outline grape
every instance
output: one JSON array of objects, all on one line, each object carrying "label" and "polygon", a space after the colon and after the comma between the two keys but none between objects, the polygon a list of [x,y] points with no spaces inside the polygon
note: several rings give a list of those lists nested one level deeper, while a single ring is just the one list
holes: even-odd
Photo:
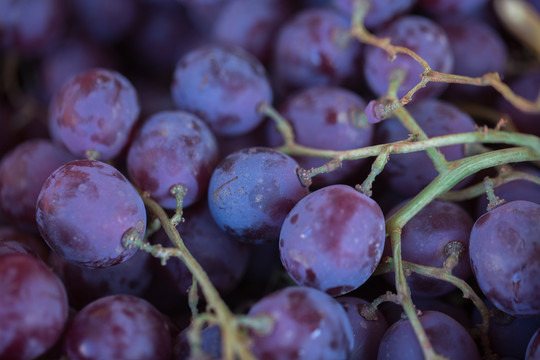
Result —
[{"label": "grape", "polygon": [[347,359],[352,349],[354,339],[351,325],[344,310],[336,300],[316,289],[305,287],[288,287],[265,296],[251,307],[248,316],[269,316],[272,320],[272,330],[268,333],[252,333],[252,350],[256,358],[262,359],[303,360],[301,359],[318,360]]},{"label": "grape", "polygon": [[[540,128],[538,124],[540,117],[537,113],[526,113],[518,109],[501,97],[496,104],[499,111],[510,116],[513,123],[520,132],[532,134],[536,136],[540,136]],[[536,99],[540,90],[540,69],[532,69],[515,78],[508,82],[508,84],[514,93],[527,99],[533,101]]]},{"label": "grape", "polygon": [[540,205],[529,201],[517,200],[500,206],[481,216],[474,225],[470,237],[470,259],[472,269],[481,290],[492,303],[500,310],[514,316],[540,316],[540,298],[538,294],[540,290],[540,264],[537,260],[540,256]]},{"label": "grape", "polygon": [[69,298],[69,302],[72,308],[80,309],[91,302],[105,296],[117,294],[125,294],[138,296],[142,296],[152,280],[151,257],[149,254],[143,251],[138,251],[135,255],[122,263],[117,265],[98,269],[77,266],[66,261],[54,252],[52,252],[47,262],[63,281]]},{"label": "grape", "polygon": [[264,65],[270,62],[273,42],[279,28],[292,14],[292,6],[285,0],[261,0],[257,1],[249,0],[233,0],[227,2],[221,11],[212,28],[212,38],[225,45],[238,46],[243,48],[258,58]]},{"label": "grape", "polygon": [[[463,75],[473,77],[485,75],[485,73],[494,72],[504,75],[508,54],[506,46],[501,36],[492,28],[486,23],[479,20],[471,19],[451,19],[441,23],[441,24],[449,40],[454,56],[454,74]],[[450,93],[457,99],[462,99],[466,96],[477,96],[482,95],[489,91],[488,94],[492,94],[493,89],[484,87],[472,86],[466,86],[458,84],[451,84],[445,94],[447,97]],[[473,52],[476,56],[470,56]]]},{"label": "grape", "polygon": [[105,0],[95,0],[91,1],[81,0],[72,0],[74,12],[79,22],[78,23],[92,38],[100,42],[107,43],[117,42],[127,35],[137,22],[139,13],[138,2],[135,0],[116,0],[112,2]]},{"label": "grape", "polygon": [[25,230],[37,233],[36,216],[36,202],[40,191],[47,178],[60,166],[74,159],[72,155],[59,147],[55,146],[51,141],[44,139],[34,139],[20,143],[0,160],[0,208],[5,216]]},{"label": "grape", "polygon": [[534,360],[540,358],[540,327],[534,334],[531,338],[528,345],[525,357],[525,360]]},{"label": "grape", "polygon": [[[471,360],[480,360],[480,354],[474,341],[465,328],[452,318],[444,314],[437,311],[425,311],[419,318],[421,324],[425,330],[428,338],[435,352],[451,360],[460,360],[464,359]],[[401,360],[424,359],[421,348],[412,327],[407,319],[403,319],[393,324],[387,331],[383,337],[380,346],[377,359],[390,359]]]},{"label": "grape", "polygon": [[75,160],[64,165],[51,174],[44,184],[37,201],[37,222],[40,233],[51,248],[67,261],[82,266],[98,268],[119,264],[135,254],[136,249],[125,249],[122,244],[122,237],[127,230],[134,229],[143,237],[146,226],[146,215],[143,201],[136,191],[120,172],[111,166],[95,160]]},{"label": "grape", "polygon": [[72,153],[79,156],[86,156],[87,151],[98,151],[100,160],[108,160],[117,156],[127,142],[131,131],[139,115],[139,106],[136,91],[128,80],[117,72],[111,70],[95,68],[81,73],[69,79],[56,94],[49,107],[49,128],[53,139],[62,144]]},{"label": "grape", "polygon": [[[289,97],[281,107],[280,112],[289,122],[293,129],[296,143],[310,147],[335,150],[348,150],[372,145],[374,131],[372,126],[368,124],[363,124],[358,120],[365,107],[365,102],[361,97],[346,89],[337,87],[321,87],[307,88]],[[359,168],[364,164],[364,160],[344,162],[340,168],[332,172],[319,175],[313,178],[313,186],[327,185],[343,181],[347,176],[357,173]],[[320,166],[329,160],[304,156],[295,158],[304,170]],[[268,122],[267,131],[268,143],[272,146],[277,146],[283,143],[282,137],[277,131],[273,122]]]},{"label": "grape", "polygon": [[273,77],[279,92],[286,94],[298,89],[318,85],[354,86],[359,79],[358,69],[361,51],[361,44],[350,36],[349,32],[350,26],[348,18],[336,10],[327,8],[314,8],[301,11],[282,26],[277,36],[274,50],[273,67]]},{"label": "grape", "polygon": [[148,193],[166,209],[176,209],[176,199],[169,191],[174,185],[183,184],[188,188],[183,205],[187,207],[206,195],[210,175],[218,161],[218,152],[216,139],[211,131],[204,122],[194,115],[183,111],[162,111],[151,116],[137,132],[134,139],[129,148],[127,159],[127,165],[129,176],[137,186]]},{"label": "grape", "polygon": [[365,319],[362,314],[362,308],[371,303],[359,298],[346,296],[337,298],[337,300],[345,310],[351,324],[353,330],[354,340],[354,346],[349,360],[376,359],[380,342],[388,327],[388,325],[382,313],[376,309],[375,313],[376,319]]},{"label": "grape", "polygon": [[[402,228],[401,239],[401,248],[402,260],[426,266],[442,268],[448,256],[448,246],[455,245],[462,246],[458,264],[452,270],[452,275],[465,280],[471,275],[468,251],[470,232],[474,223],[471,217],[465,210],[455,203],[433,200],[421,210]],[[455,289],[454,285],[448,282],[429,278],[416,274],[411,274],[407,279],[412,295],[433,297],[445,294]],[[384,255],[393,257],[389,239],[387,240]],[[391,210],[387,217],[396,212],[411,200],[407,200]],[[394,273],[384,276],[387,280],[393,283],[395,278]]]},{"label": "grape", "polygon": [[60,38],[66,26],[66,7],[64,1],[60,0],[2,0],[0,3],[0,49],[15,49],[27,56],[34,57],[42,55],[48,51]]},{"label": "grape", "polygon": [[89,304],[77,313],[66,330],[63,346],[65,355],[72,360],[116,359],[121,360],[153,359],[158,360],[170,359],[172,351],[168,327],[163,315],[148,302],[140,298],[129,295],[111,295],[97,300]]},{"label": "grape", "polygon": [[171,87],[172,96],[176,106],[180,109],[194,113],[204,120],[217,135],[236,136],[247,133],[263,121],[263,116],[257,112],[257,106],[262,102],[271,103],[273,98],[272,90],[264,68],[256,58],[240,48],[209,45],[196,48],[183,56],[178,62],[175,69],[173,83]]},{"label": "grape", "polygon": [[[211,326],[203,329],[201,332],[201,341],[202,339],[201,349],[205,354],[204,360],[217,360],[222,359],[222,351],[221,332],[219,326]],[[188,340],[187,332],[192,329],[188,327],[178,334],[175,340],[173,350],[173,360],[189,360],[192,355]]]},{"label": "grape", "polygon": [[[238,283],[244,274],[250,255],[250,247],[236,240],[221,230],[214,221],[206,201],[203,200],[183,212],[183,216],[187,221],[178,225],[177,229],[188,250],[201,265],[218,291],[223,295],[231,291]],[[168,260],[163,272],[167,274],[170,286],[178,288],[179,292],[185,295],[192,283],[193,276],[186,266],[177,257]],[[166,234],[162,231],[153,236],[153,240],[166,246],[172,246]]]},{"label": "grape", "polygon": [[34,256],[44,261],[46,261],[49,256],[49,249],[42,239],[29,234],[8,226],[0,226],[0,254],[11,253],[21,253]]},{"label": "grape", "polygon": [[[405,196],[411,196],[415,195],[431,182],[438,174],[426,152],[416,152],[412,153],[391,155],[389,161],[385,167],[381,177],[385,179],[393,190]],[[450,103],[433,99],[412,102],[407,108],[412,116],[428,137],[432,137],[464,132],[475,132],[475,124],[472,118]],[[404,140],[409,137],[409,131],[402,125],[398,119],[392,118],[383,121],[377,129],[376,135],[378,143],[384,143]],[[452,161],[465,157],[462,145],[453,145],[440,148],[440,150],[447,160]],[[468,178],[457,184],[460,188],[472,179]]]},{"label": "grape", "polygon": [[314,287],[327,293],[333,297],[352,291],[364,283],[373,273],[381,258],[384,246],[385,226],[384,217],[380,208],[374,201],[349,186],[336,184],[315,191],[304,198],[290,211],[285,220],[281,231],[279,244],[282,263],[289,274],[298,284]]},{"label": "grape", "polygon": [[[393,45],[404,46],[414,51],[428,63],[433,70],[447,73],[453,71],[454,59],[450,44],[444,31],[438,24],[427,18],[415,15],[408,15],[399,18],[383,29],[377,31],[376,35],[383,38],[388,37]],[[392,72],[399,68],[405,72],[405,78],[400,85],[396,96],[402,97],[419,82],[424,69],[417,61],[405,54],[397,54],[395,59],[390,61],[389,56],[385,51],[377,47],[366,47],[365,55],[364,75],[369,86],[376,95],[381,96],[386,94]],[[430,83],[425,87],[416,93],[413,99],[417,100],[440,95],[447,85],[443,83]]]},{"label": "grape", "polygon": [[47,351],[60,338],[68,317],[68,302],[64,286],[58,277],[39,260],[32,256],[25,254],[5,254],[0,256],[0,318],[2,322],[0,329],[0,358],[14,360],[29,360],[34,359]]},{"label": "grape", "polygon": [[[366,1],[370,5],[364,21],[364,26],[369,29],[380,27],[393,18],[408,11],[415,4],[417,0],[372,0]],[[331,0],[331,3],[337,8],[345,12],[348,16],[352,16],[354,0]]]},{"label": "grape", "polygon": [[241,150],[231,154],[221,161],[215,169],[211,177],[208,192],[208,204],[213,217],[219,227],[239,240],[250,243],[257,243],[277,241],[282,224],[290,209],[303,197],[308,194],[308,189],[302,185],[297,175],[298,165],[295,160],[288,156],[270,148],[254,147]]}]

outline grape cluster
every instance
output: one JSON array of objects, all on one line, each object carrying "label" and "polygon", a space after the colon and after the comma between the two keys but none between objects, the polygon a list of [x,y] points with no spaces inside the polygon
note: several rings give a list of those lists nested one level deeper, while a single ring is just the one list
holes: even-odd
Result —
[{"label": "grape cluster", "polygon": [[0,359],[20,360],[101,359],[351,360],[414,359],[538,359],[540,355],[540,93],[540,48],[538,35],[540,3],[529,0],[0,0]]}]

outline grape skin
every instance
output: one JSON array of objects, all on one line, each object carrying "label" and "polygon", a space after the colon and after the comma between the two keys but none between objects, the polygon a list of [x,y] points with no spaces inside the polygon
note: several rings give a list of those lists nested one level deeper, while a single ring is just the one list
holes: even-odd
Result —
[{"label": "grape skin", "polygon": [[[364,21],[364,25],[369,29],[379,28],[393,18],[408,11],[418,0],[369,0],[369,8]],[[335,7],[345,12],[348,16],[352,16],[354,0],[331,0],[330,3]]]},{"label": "grape skin", "polygon": [[187,187],[187,193],[183,201],[183,206],[187,207],[206,195],[210,175],[217,163],[218,159],[217,140],[206,124],[196,116],[190,113],[182,111],[162,111],[151,116],[137,132],[129,148],[127,158],[127,168],[130,177],[137,186],[148,193],[166,209],[176,209],[176,199],[170,192],[171,187],[178,184],[182,184]]},{"label": "grape skin", "polygon": [[211,177],[208,193],[208,203],[213,217],[220,228],[241,241],[251,243],[260,243],[277,241],[282,224],[290,209],[303,197],[308,194],[308,189],[302,185],[297,175],[298,165],[292,158],[271,148],[259,147],[254,147],[241,150],[231,154],[221,161],[215,169]]},{"label": "grape skin", "polygon": [[143,237],[146,227],[146,211],[142,200],[138,193],[121,173],[110,165],[94,160],[75,160],[64,165],[51,174],[44,184],[37,201],[37,222],[39,230],[48,245],[64,259],[77,265],[97,268],[110,266],[121,263],[134,255],[137,250],[123,248],[122,237],[124,233],[133,228]]},{"label": "grape skin", "polygon": [[525,360],[534,360],[540,358],[540,329],[538,329],[533,335],[530,340],[526,351]]},{"label": "grape skin", "polygon": [[289,274],[298,284],[316,288],[334,296],[342,295],[359,287],[369,278],[379,263],[384,247],[385,226],[383,213],[376,202],[349,186],[336,184],[316,190],[298,202],[286,217],[281,230],[279,243],[282,263]]},{"label": "grape skin", "polygon": [[249,311],[248,316],[266,315],[272,318],[273,324],[272,330],[266,334],[252,333],[252,350],[257,359],[306,360],[347,360],[352,348],[354,339],[351,325],[344,310],[338,302],[326,294],[316,289],[300,286],[298,287],[288,287],[267,295],[254,304]]},{"label": "grape skin", "polygon": [[67,80],[56,94],[50,103],[49,110],[49,129],[53,140],[63,145],[72,153],[81,157],[86,157],[88,151],[98,151],[99,159],[104,161],[109,160],[117,156],[127,143],[132,129],[139,115],[139,106],[137,94],[132,84],[121,74],[112,70],[96,68],[78,74]]},{"label": "grape skin", "polygon": [[0,358],[14,360],[32,360],[44,353],[60,338],[68,317],[68,301],[65,289],[59,278],[36,257],[25,254],[5,254],[0,256],[0,319],[2,319],[0,329]]},{"label": "grape skin", "polygon": [[500,310],[514,316],[540,316],[540,264],[538,260],[540,256],[540,205],[525,200],[517,200],[502,205],[481,216],[474,225],[470,237],[470,259],[473,272],[482,291],[491,302]]},{"label": "grape skin", "polygon": [[[474,341],[465,328],[449,316],[437,311],[425,311],[419,316],[419,320],[426,332],[426,334],[436,353],[446,357],[451,360],[480,360],[480,355],[477,347]],[[380,346],[377,359],[409,360],[424,359],[422,351],[412,327],[408,319],[402,319],[391,326],[384,335]]]},{"label": "grape skin", "polygon": [[67,328],[63,343],[63,351],[70,360],[98,360],[102,359],[131,360],[143,360],[147,359],[162,360],[170,359],[172,351],[168,326],[162,314],[145,300],[131,295],[113,295],[103,297],[89,304],[77,313]]}]

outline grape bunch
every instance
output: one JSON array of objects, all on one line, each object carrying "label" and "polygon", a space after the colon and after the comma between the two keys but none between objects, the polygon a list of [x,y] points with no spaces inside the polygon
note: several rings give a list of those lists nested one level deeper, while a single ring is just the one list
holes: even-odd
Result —
[{"label": "grape bunch", "polygon": [[540,344],[540,2],[533,0],[39,0],[0,0],[0,359],[21,360],[109,359],[226,360],[538,359]]}]

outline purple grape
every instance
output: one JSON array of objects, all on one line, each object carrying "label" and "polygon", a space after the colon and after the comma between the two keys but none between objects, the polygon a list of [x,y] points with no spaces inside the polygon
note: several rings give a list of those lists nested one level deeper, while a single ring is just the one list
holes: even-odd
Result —
[{"label": "purple grape", "polygon": [[418,0],[418,4],[421,9],[433,15],[444,17],[469,15],[479,9],[483,6],[489,3],[489,0]]},{"label": "purple grape", "polygon": [[540,262],[537,261],[540,256],[540,205],[529,201],[517,200],[502,205],[481,216],[474,225],[470,237],[470,259],[473,272],[480,288],[487,298],[500,310],[514,316],[540,316],[540,275]]},{"label": "purple grape", "polygon": [[218,151],[216,139],[211,131],[204,122],[194,115],[183,111],[162,111],[150,117],[137,132],[134,139],[129,148],[127,159],[127,168],[130,177],[137,186],[148,193],[166,209],[176,209],[176,199],[169,191],[174,185],[181,184],[187,186],[187,194],[184,199],[183,205],[187,207],[206,195],[210,176],[218,161]]},{"label": "purple grape", "polygon": [[2,320],[0,328],[0,358],[14,360],[32,360],[46,352],[60,338],[68,317],[68,302],[64,286],[58,277],[41,261],[32,256],[24,254],[5,254],[0,256],[0,316]]},{"label": "purple grape", "polygon": [[531,338],[528,345],[525,357],[525,360],[535,360],[540,358],[540,327],[534,334]]},{"label": "purple grape", "polygon": [[[510,116],[513,123],[520,132],[527,133],[537,136],[540,136],[540,126],[538,126],[540,119],[540,115],[536,113],[526,113],[518,109],[514,106],[504,99],[500,98],[497,103],[497,107],[499,111]],[[508,84],[514,93],[531,101],[535,101],[540,90],[540,68],[536,68],[526,72],[514,79],[508,82]]]},{"label": "purple grape", "polygon": [[65,22],[66,9],[65,2],[61,0],[0,0],[0,49],[16,50],[27,56],[41,56],[58,42],[65,28]]},{"label": "purple grape", "polygon": [[257,243],[277,241],[282,224],[287,214],[298,201],[308,193],[308,189],[302,185],[297,175],[298,165],[294,159],[271,148],[255,147],[241,150],[229,155],[218,164],[211,177],[208,193],[208,202],[211,213],[219,227],[242,242]]},{"label": "purple grape", "polygon": [[335,184],[316,190],[298,202],[286,217],[281,230],[279,245],[282,263],[289,274],[298,284],[316,288],[334,296],[345,294],[359,287],[371,276],[380,261],[384,249],[385,226],[383,213],[376,202],[347,185]]},{"label": "purple grape", "polygon": [[119,264],[134,255],[137,250],[124,248],[122,244],[122,237],[129,229],[134,229],[143,237],[146,227],[146,216],[144,204],[137,192],[121,173],[110,165],[94,160],[75,160],[64,165],[51,174],[44,184],[37,201],[37,222],[40,233],[51,248],[67,261],[82,266],[98,268]]},{"label": "purple grape", "polygon": [[51,141],[44,139],[34,139],[20,143],[0,160],[0,208],[6,217],[23,229],[37,233],[36,216],[36,202],[40,191],[47,178],[58,168],[68,162],[74,160],[74,156],[59,147],[55,146]]},{"label": "purple grape", "polygon": [[133,27],[137,24],[139,12],[138,1],[134,0],[116,0],[112,2],[105,0],[96,0],[92,1],[78,0],[72,0],[71,3],[80,26],[94,39],[103,43],[111,43],[119,41],[126,36]]},{"label": "purple grape", "polygon": [[[448,256],[447,247],[453,244],[459,244],[462,249],[457,266],[453,268],[452,275],[467,280],[471,273],[468,249],[470,232],[474,223],[471,217],[465,210],[455,203],[433,200],[415,215],[402,229],[401,248],[402,259],[416,264],[433,267],[442,268]],[[454,285],[445,281],[428,278],[417,274],[411,274],[407,279],[412,295],[433,297],[443,295],[455,289]],[[390,212],[387,217],[396,212],[411,200],[407,200],[399,205]],[[393,257],[388,240],[386,244],[384,255]],[[384,277],[393,284],[395,278],[393,273]]]},{"label": "purple grape", "polygon": [[[508,52],[505,44],[500,34],[486,23],[472,18],[470,19],[453,19],[441,23],[442,26],[449,40],[454,56],[454,68],[453,72],[456,74],[474,77],[483,75],[490,72],[497,72],[503,76],[508,58]],[[462,98],[470,96],[477,96],[494,92],[490,88],[457,84],[451,84],[445,94],[447,96],[452,95],[456,98]]]},{"label": "purple grape", "polygon": [[89,304],[77,313],[67,328],[63,344],[64,353],[70,360],[96,360],[100,359],[133,360],[144,359],[167,360],[171,357],[172,349],[168,326],[163,315],[149,303],[145,300],[131,295],[111,295],[97,300]]},{"label": "purple grape", "polygon": [[371,303],[359,298],[344,296],[336,299],[342,306],[346,312],[352,327],[354,338],[354,344],[352,352],[348,359],[353,360],[376,359],[381,339],[388,328],[388,324],[383,315],[379,310],[375,311],[376,320],[369,320],[363,317],[362,312],[362,307]]},{"label": "purple grape", "polygon": [[[480,360],[480,356],[479,351],[474,341],[465,328],[449,316],[437,311],[424,311],[419,318],[420,322],[423,327],[430,342],[433,347],[435,352],[451,360]],[[403,319],[393,324],[387,331],[383,337],[379,350],[377,359],[424,359],[422,351],[412,327],[408,319]]]},{"label": "purple grape", "polygon": [[[391,189],[405,196],[411,196],[415,195],[431,182],[438,174],[431,160],[424,151],[413,153],[391,155],[382,175]],[[410,114],[429,137],[441,136],[450,134],[475,131],[475,124],[473,119],[467,114],[460,110],[456,106],[444,101],[433,99],[412,102],[407,108]],[[401,123],[398,119],[392,118],[383,121],[377,129],[377,143],[387,143],[407,139],[410,133]],[[462,145],[453,145],[439,149],[448,161],[452,161],[465,157]],[[457,187],[462,187],[472,179],[468,178],[459,183]]]},{"label": "purple grape", "polygon": [[252,333],[252,350],[257,359],[304,360],[319,360],[347,359],[351,352],[354,340],[351,325],[344,310],[338,302],[326,294],[316,289],[305,287],[288,287],[265,296],[252,306],[248,314],[250,316],[264,315],[272,318],[273,328],[268,334]]},{"label": "purple grape", "polygon": [[54,140],[62,144],[72,153],[79,156],[86,156],[88,151],[98,151],[100,160],[108,160],[117,156],[126,144],[132,129],[139,115],[139,106],[136,91],[128,80],[117,72],[105,69],[91,69],[69,79],[56,94],[50,104],[49,113],[49,129]]},{"label": "purple grape", "polygon": [[302,88],[319,85],[352,86],[356,85],[359,78],[359,64],[362,45],[349,35],[350,23],[348,18],[336,10],[328,8],[315,8],[302,10],[294,17],[286,22],[280,29],[275,44],[273,64],[273,76],[280,93],[287,93]]},{"label": "purple grape", "polygon": [[257,112],[257,106],[262,102],[271,103],[273,98],[272,90],[264,68],[256,58],[240,48],[209,45],[196,48],[183,56],[177,63],[171,88],[173,99],[176,105],[180,109],[194,113],[204,120],[217,135],[232,136],[241,135],[249,132],[262,122],[263,116]]},{"label": "purple grape", "polygon": [[[364,147],[372,144],[374,131],[372,126],[368,124],[360,125],[358,119],[365,109],[365,102],[361,97],[350,91],[339,87],[310,87],[290,97],[280,108],[281,114],[288,120],[292,127],[295,135],[295,141],[301,145],[323,149],[340,150],[346,150]],[[358,160],[356,161],[345,161],[341,168],[329,173],[318,175],[312,179],[315,186],[326,185],[341,182],[348,176],[357,172],[366,161]],[[268,122],[267,130],[268,143],[273,147],[283,144],[283,138],[277,131],[273,122]],[[329,160],[304,156],[295,158],[303,169],[308,169],[322,165]]]},{"label": "purple grape", "polygon": [[43,239],[35,237],[29,234],[8,226],[0,226],[0,254],[11,253],[21,253],[34,256],[45,262],[48,259],[50,250],[43,240]]},{"label": "purple grape", "polygon": [[[426,61],[434,70],[446,73],[452,72],[454,64],[454,59],[450,44],[444,31],[438,24],[427,18],[415,15],[408,15],[397,19],[376,33],[377,37],[390,38],[393,45],[406,47],[414,51]],[[398,54],[391,62],[388,54],[378,47],[370,46],[365,49],[365,56],[364,75],[369,86],[374,93],[379,96],[386,95],[391,75],[395,69],[402,69],[405,73],[405,78],[398,88],[397,96],[402,97],[419,82],[424,69],[417,61],[405,54]],[[429,83],[426,87],[417,92],[414,96],[414,100],[437,96],[448,86],[443,83]]]},{"label": "purple grape", "polygon": [[[187,220],[176,227],[189,251],[201,265],[220,294],[224,295],[234,289],[241,279],[245,271],[250,255],[250,247],[238,241],[227,234],[217,226],[211,214],[206,201],[204,200],[185,210],[183,216]],[[193,276],[180,259],[170,258],[163,270],[169,280],[169,286],[178,288],[179,292],[185,295],[192,284]],[[154,236],[154,241],[168,247],[172,246],[165,233],[161,231]]]},{"label": "purple grape", "polygon": [[288,1],[284,0],[264,0],[260,1],[244,0],[233,0],[227,2],[221,11],[213,26],[212,33],[212,38],[216,41],[223,44],[242,47],[250,53],[257,57],[263,64],[270,63],[273,42],[279,28],[292,14],[292,7]]},{"label": "purple grape", "polygon": [[[369,3],[369,9],[364,21],[364,25],[369,29],[377,28],[399,15],[405,13],[410,10],[411,7],[416,4],[417,0],[371,0]],[[345,12],[348,16],[352,16],[354,0],[331,0],[332,5]]]},{"label": "purple grape", "polygon": [[111,267],[97,269],[82,267],[69,263],[53,252],[47,262],[62,280],[66,288],[68,294],[70,306],[77,309],[80,309],[91,302],[105,296],[119,294],[124,294],[138,296],[142,296],[152,280],[153,272],[151,266],[151,255],[143,251],[138,251],[134,256],[122,263]]},{"label": "purple grape", "polygon": [[[222,352],[221,331],[219,326],[211,326],[203,329],[201,332],[202,343],[201,348],[205,355],[204,360],[222,360]],[[173,350],[173,360],[190,360],[191,352],[190,346],[188,341],[187,332],[191,329],[188,327],[178,334],[175,340]]]}]

